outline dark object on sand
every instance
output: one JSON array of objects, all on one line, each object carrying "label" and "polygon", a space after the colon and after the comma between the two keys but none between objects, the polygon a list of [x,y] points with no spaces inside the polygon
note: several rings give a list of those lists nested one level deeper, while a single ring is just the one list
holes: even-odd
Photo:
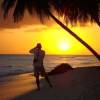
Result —
[{"label": "dark object on sand", "polygon": [[47,75],[53,75],[60,74],[66,72],[70,70],[73,70],[73,68],[71,67],[72,66],[67,63],[63,63],[57,66],[56,67],[56,68],[52,70],[52,71],[47,73]]}]

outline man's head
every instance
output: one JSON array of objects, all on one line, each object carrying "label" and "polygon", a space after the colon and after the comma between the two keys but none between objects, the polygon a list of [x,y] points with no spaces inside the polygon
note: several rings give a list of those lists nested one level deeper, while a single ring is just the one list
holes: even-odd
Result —
[{"label": "man's head", "polygon": [[37,46],[36,47],[40,49],[42,48],[41,43],[37,43]]}]

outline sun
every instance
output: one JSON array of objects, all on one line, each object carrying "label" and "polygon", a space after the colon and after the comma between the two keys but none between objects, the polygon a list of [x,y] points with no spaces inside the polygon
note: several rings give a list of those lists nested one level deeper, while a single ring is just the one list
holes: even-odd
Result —
[{"label": "sun", "polygon": [[64,51],[69,49],[70,48],[69,44],[63,41],[59,43],[59,49]]}]

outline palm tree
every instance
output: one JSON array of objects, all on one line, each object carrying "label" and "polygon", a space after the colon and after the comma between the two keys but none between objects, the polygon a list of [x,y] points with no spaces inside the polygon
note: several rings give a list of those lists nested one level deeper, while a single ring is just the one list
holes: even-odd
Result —
[{"label": "palm tree", "polygon": [[86,23],[87,21],[96,22],[100,27],[100,0],[52,0],[52,5],[54,5],[54,9],[62,16],[63,15],[65,19],[66,22],[71,22],[69,23],[76,24],[77,22],[78,21],[84,23],[84,22]]},{"label": "palm tree", "polygon": [[2,7],[4,11],[4,17],[6,17],[10,9],[14,7],[14,11],[13,15],[14,19],[15,22],[19,21],[23,18],[25,10],[28,10],[29,14],[32,15],[36,13],[39,17],[42,22],[45,17],[49,18],[50,17],[64,29],[75,38],[91,51],[96,57],[100,62],[100,57],[98,53],[90,46],[78,36],[65,25],[60,21],[56,18],[52,12],[55,11],[57,12],[59,16],[63,16],[66,23],[77,24],[77,22],[79,22],[83,23],[88,21],[92,22],[96,22],[100,27],[100,0],[3,0]]}]

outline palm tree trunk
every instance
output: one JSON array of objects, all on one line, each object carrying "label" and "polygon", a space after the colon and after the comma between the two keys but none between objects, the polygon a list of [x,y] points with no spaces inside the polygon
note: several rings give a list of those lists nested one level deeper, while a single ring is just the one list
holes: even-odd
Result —
[{"label": "palm tree trunk", "polygon": [[95,55],[95,56],[100,62],[100,55],[90,46],[78,36],[66,26],[56,18],[53,14],[49,12],[50,17],[58,24],[64,29],[68,32],[69,32],[70,36],[71,35],[84,45],[88,50],[90,50],[93,55]]}]

